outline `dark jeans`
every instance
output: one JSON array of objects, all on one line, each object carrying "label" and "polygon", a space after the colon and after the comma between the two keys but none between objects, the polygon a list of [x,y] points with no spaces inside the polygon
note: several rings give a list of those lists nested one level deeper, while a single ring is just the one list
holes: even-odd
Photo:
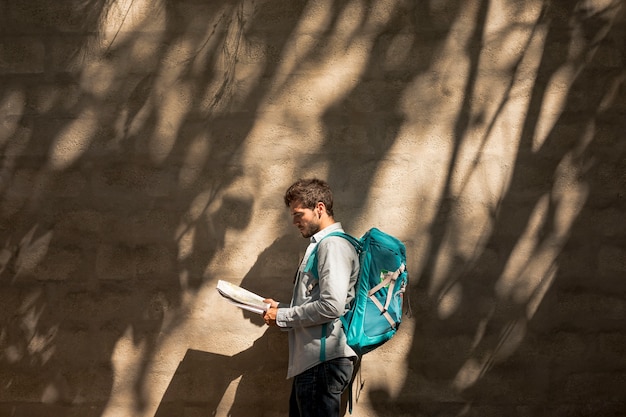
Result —
[{"label": "dark jeans", "polygon": [[353,362],[348,358],[337,358],[322,363],[294,377],[289,407],[289,417],[340,417],[341,395],[349,384],[353,371]]}]

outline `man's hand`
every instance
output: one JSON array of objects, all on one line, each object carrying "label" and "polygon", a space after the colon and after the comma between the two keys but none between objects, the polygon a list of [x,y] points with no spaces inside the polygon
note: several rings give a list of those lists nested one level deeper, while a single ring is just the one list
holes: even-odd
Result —
[{"label": "man's hand", "polygon": [[263,301],[267,304],[271,304],[267,311],[263,314],[263,316],[265,323],[269,326],[276,326],[276,321],[278,306],[278,302],[272,299],[266,299]]}]

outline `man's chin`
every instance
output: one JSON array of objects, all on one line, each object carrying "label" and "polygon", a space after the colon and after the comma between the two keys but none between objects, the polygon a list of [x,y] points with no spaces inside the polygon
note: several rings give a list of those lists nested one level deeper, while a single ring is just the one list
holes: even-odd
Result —
[{"label": "man's chin", "polygon": [[317,229],[313,228],[306,228],[304,229],[299,229],[299,230],[301,234],[304,238],[309,238],[316,234],[320,229],[318,227]]}]

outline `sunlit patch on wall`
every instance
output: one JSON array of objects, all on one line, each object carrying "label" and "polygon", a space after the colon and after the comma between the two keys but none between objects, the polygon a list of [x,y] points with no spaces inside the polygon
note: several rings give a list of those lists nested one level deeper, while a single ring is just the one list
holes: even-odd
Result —
[{"label": "sunlit patch on wall", "polygon": [[87,109],[76,119],[65,128],[57,137],[51,147],[49,158],[49,165],[56,170],[63,170],[68,168],[82,156],[87,150],[96,132],[98,125],[98,120],[94,110]]},{"label": "sunlit patch on wall", "polygon": [[456,389],[460,391],[464,390],[474,385],[481,375],[483,367],[476,359],[470,358],[465,363],[460,369],[455,378],[452,385]]},{"label": "sunlit patch on wall", "polygon": [[1,102],[0,100],[0,113],[4,116],[0,121],[0,146],[4,146],[7,142],[8,139],[12,137],[19,127],[19,120],[23,113],[25,104],[25,96],[23,92],[18,90],[7,93]]},{"label": "sunlit patch on wall", "polygon": [[440,319],[444,320],[448,318],[457,311],[458,308],[462,301],[463,295],[463,290],[462,286],[460,282],[456,282],[446,291],[442,295],[437,306],[438,316]]}]

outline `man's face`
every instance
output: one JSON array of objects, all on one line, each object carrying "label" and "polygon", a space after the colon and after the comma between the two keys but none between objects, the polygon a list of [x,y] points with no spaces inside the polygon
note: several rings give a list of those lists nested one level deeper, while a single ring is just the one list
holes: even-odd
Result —
[{"label": "man's face", "polygon": [[320,223],[321,221],[319,212],[308,208],[303,208],[300,202],[295,202],[290,205],[290,211],[293,224],[297,227],[304,238],[308,238],[312,236],[320,230]]}]

